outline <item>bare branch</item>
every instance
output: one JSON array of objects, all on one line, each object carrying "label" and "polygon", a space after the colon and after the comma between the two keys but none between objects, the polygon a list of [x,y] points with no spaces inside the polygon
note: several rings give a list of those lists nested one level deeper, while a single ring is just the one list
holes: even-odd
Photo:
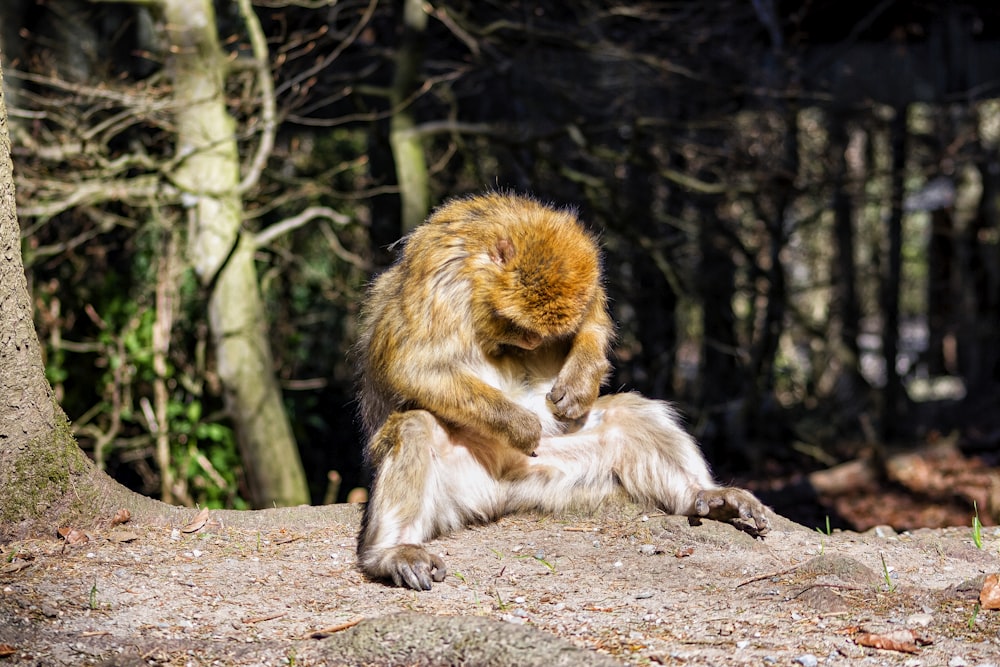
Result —
[{"label": "bare branch", "polygon": [[147,200],[160,193],[160,180],[158,175],[144,175],[133,178],[114,181],[97,180],[83,183],[62,184],[66,186],[72,185],[72,190],[63,198],[33,206],[26,206],[19,208],[19,215],[25,216],[49,218],[75,207],[86,205],[94,205],[110,201]]},{"label": "bare branch", "polygon": [[262,247],[268,245],[280,236],[303,226],[316,218],[326,218],[341,226],[348,224],[352,221],[351,217],[338,212],[329,207],[314,206],[306,209],[298,215],[273,224],[255,235],[254,242],[257,247]]},{"label": "bare branch", "polygon": [[276,108],[274,84],[270,68],[267,42],[259,20],[251,5],[250,0],[238,0],[239,9],[247,29],[254,56],[254,60],[261,100],[261,116],[262,124],[260,140],[255,155],[238,187],[238,192],[245,193],[257,183],[273,149],[276,129]]}]

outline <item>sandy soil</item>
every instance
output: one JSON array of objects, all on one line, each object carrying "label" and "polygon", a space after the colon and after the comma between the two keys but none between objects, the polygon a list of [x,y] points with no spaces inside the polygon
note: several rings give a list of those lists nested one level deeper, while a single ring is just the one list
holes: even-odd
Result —
[{"label": "sandy soil", "polygon": [[815,665],[1000,665],[1000,612],[977,609],[985,574],[1000,572],[1000,530],[986,529],[980,550],[965,527],[896,534],[890,530],[824,535],[782,520],[765,539],[755,539],[728,525],[646,514],[631,506],[609,507],[594,515],[518,516],[451,535],[431,545],[449,563],[449,577],[430,592],[412,592],[368,581],[356,571],[354,553],[357,510],[344,506],[339,520],[321,524],[290,521],[286,528],[260,531],[233,528],[216,518],[198,532],[128,524],[89,532],[87,541],[72,546],[57,538],[4,544],[0,570],[0,665],[225,665],[474,664],[785,665],[808,667]]}]

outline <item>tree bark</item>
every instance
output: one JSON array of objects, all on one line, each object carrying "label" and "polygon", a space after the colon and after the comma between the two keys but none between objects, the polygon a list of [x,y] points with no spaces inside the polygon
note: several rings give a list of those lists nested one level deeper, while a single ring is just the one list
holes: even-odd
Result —
[{"label": "tree bark", "polygon": [[404,234],[412,230],[426,218],[429,210],[429,196],[428,173],[423,146],[415,128],[411,96],[416,89],[416,84],[423,55],[423,42],[427,21],[427,16],[421,0],[404,0],[404,29],[402,41],[396,57],[396,70],[391,91],[392,116],[390,124],[390,142],[395,163],[400,197],[401,217]]},{"label": "tree bark", "polygon": [[173,176],[174,183],[185,192],[184,200],[189,209],[188,255],[202,284],[210,290],[208,316],[215,346],[217,366],[251,486],[252,502],[256,507],[305,504],[309,501],[304,471],[276,381],[266,327],[267,318],[260,295],[254,259],[255,244],[250,235],[240,234],[243,211],[239,185],[239,157],[235,137],[235,125],[226,108],[224,84],[228,65],[218,41],[213,6],[210,0],[167,0],[162,4],[172,53],[170,67],[176,106],[178,156],[183,158]]},{"label": "tree bark", "polygon": [[882,279],[881,308],[884,319],[882,331],[882,348],[885,366],[885,384],[883,391],[881,434],[885,441],[893,440],[903,430],[900,425],[904,410],[905,395],[897,366],[897,359],[899,347],[900,301],[902,270],[902,231],[904,183],[907,143],[907,108],[903,106],[896,109],[896,115],[890,124],[891,176],[890,212],[887,223],[886,272]]}]

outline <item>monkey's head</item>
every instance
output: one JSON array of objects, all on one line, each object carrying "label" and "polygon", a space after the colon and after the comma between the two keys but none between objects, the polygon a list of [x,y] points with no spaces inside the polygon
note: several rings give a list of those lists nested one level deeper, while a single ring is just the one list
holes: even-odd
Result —
[{"label": "monkey's head", "polygon": [[600,290],[601,272],[599,248],[594,238],[585,230],[572,212],[547,207],[532,199],[504,194],[490,194],[472,200],[481,215],[473,233],[489,260],[473,285],[478,334],[489,347],[508,345],[530,350],[551,339],[569,337],[575,334]]}]

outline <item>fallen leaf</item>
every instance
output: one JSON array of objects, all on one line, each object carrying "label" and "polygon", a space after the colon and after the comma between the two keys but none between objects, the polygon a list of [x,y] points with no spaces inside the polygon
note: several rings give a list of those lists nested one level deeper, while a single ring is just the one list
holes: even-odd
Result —
[{"label": "fallen leaf", "polygon": [[15,654],[17,650],[16,648],[8,644],[4,643],[0,643],[0,657],[8,657]]},{"label": "fallen leaf", "polygon": [[111,521],[111,527],[117,526],[123,524],[127,522],[131,519],[131,515],[129,510],[123,508],[118,510],[113,517]]},{"label": "fallen leaf", "polygon": [[58,529],[58,533],[65,541],[69,545],[76,545],[85,543],[89,541],[89,536],[83,531],[70,527],[63,527]]},{"label": "fallen leaf", "polygon": [[675,553],[675,557],[679,559],[692,556],[694,552],[694,547],[687,547],[678,549]]},{"label": "fallen leaf", "polygon": [[854,638],[855,643],[861,646],[907,653],[917,653],[920,645],[925,645],[931,642],[920,638],[910,629],[901,629],[881,634],[871,633],[864,633]]},{"label": "fallen leaf", "polygon": [[980,604],[982,609],[989,610],[995,610],[1000,609],[1000,575],[994,574],[989,574],[986,578],[979,595]]},{"label": "fallen leaf", "polygon": [[202,529],[208,521],[210,513],[208,508],[204,508],[198,513],[192,521],[181,529],[182,532],[187,533],[193,533]]}]

